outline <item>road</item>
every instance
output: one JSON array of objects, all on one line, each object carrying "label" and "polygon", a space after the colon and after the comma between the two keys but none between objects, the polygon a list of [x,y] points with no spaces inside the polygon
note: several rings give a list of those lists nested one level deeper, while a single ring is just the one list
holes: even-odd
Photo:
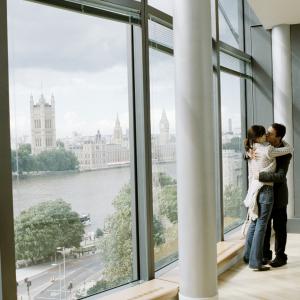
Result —
[{"label": "road", "polygon": [[[31,284],[29,290],[30,296],[30,300],[53,300],[55,299],[60,300],[71,299],[70,292],[67,288],[71,281],[73,285],[71,292],[74,292],[79,286],[84,284],[91,280],[97,280],[100,276],[101,271],[103,267],[102,266],[99,254],[92,254],[79,258],[66,260],[66,279],[65,277],[66,288],[64,288],[64,266],[63,261],[59,261],[55,266],[41,273],[30,278]],[[28,300],[28,293],[26,284],[23,280],[18,286],[18,300]]]}]

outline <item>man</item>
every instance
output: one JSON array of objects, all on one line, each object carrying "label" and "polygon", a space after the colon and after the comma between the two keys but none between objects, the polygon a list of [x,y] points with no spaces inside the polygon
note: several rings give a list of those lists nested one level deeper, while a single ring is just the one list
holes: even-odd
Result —
[{"label": "man", "polygon": [[[267,263],[272,259],[272,252],[270,249],[271,227],[271,222],[273,219],[273,228],[275,232],[275,258],[269,264],[274,268],[282,266],[287,263],[287,255],[285,254],[285,250],[287,238],[287,214],[288,194],[288,190],[286,176],[292,155],[288,154],[276,158],[276,169],[275,173],[261,172],[259,174],[259,181],[264,182],[274,182],[274,203],[272,211],[265,236],[264,245],[264,262]],[[268,129],[267,136],[267,140],[273,147],[283,147],[283,137],[285,136],[286,130],[285,126],[274,122]]]}]

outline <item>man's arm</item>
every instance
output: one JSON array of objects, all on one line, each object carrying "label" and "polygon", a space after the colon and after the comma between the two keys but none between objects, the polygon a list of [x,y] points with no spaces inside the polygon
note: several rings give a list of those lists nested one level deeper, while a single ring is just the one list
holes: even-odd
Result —
[{"label": "man's arm", "polygon": [[277,170],[275,173],[267,172],[260,172],[259,175],[259,181],[263,182],[267,182],[282,183],[286,180],[286,176],[288,169],[289,165],[292,155],[286,155],[283,157],[281,157],[280,165],[277,166]]}]

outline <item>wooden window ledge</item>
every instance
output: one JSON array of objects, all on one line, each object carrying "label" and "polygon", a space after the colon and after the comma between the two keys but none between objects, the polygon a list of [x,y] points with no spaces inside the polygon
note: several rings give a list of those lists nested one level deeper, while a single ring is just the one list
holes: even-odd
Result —
[{"label": "wooden window ledge", "polygon": [[[147,300],[164,300],[177,299],[179,288],[179,268],[175,266],[175,268],[167,272],[156,279],[139,284],[103,297],[104,296],[99,295],[99,300]],[[239,238],[232,238],[229,240],[217,243],[217,256],[218,274],[222,273],[231,267],[235,263],[240,260],[244,246],[244,240]]]}]

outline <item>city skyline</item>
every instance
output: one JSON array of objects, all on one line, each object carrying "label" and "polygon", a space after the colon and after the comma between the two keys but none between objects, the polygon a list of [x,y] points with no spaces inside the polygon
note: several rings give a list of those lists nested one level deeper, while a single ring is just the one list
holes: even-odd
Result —
[{"label": "city skyline", "polygon": [[[113,133],[115,125],[116,117],[118,117],[124,133],[127,134],[129,130],[128,121],[128,114],[116,112],[113,115],[111,119],[101,120],[95,124],[96,125],[87,129],[85,121],[80,120],[79,115],[68,111],[64,120],[65,127],[69,130],[61,131],[61,127],[57,125],[61,123],[55,117],[56,129],[56,134],[57,140],[62,140],[66,138],[70,138],[76,134],[84,136],[94,136],[98,129],[103,136],[111,136]],[[151,110],[151,127],[152,135],[158,135],[160,130],[159,125],[163,110],[165,111],[170,125],[170,134],[175,134],[175,111],[167,111],[163,108],[161,109]],[[22,125],[22,130],[18,130],[17,138],[18,140],[18,144],[31,143],[31,134],[32,128],[31,128],[30,105],[27,105],[26,122],[26,126]],[[47,103],[50,104],[52,98],[55,98],[56,116],[59,109],[59,102],[53,93],[49,93],[45,97],[45,93],[41,93],[36,97],[31,93],[29,98],[35,106],[39,102],[41,98],[44,98]],[[15,147],[16,142],[15,125],[13,121],[11,121],[11,129],[12,133],[11,137],[12,145]]]},{"label": "city skyline", "polygon": [[[8,2],[9,60],[11,128],[12,141],[30,135],[30,123],[28,101],[31,93],[36,100],[42,92],[47,98],[54,94],[56,99],[57,112],[56,117],[57,137],[61,138],[72,135],[73,130],[85,135],[93,135],[99,128],[102,134],[110,134],[113,129],[115,117],[118,111],[120,120],[124,127],[129,128],[128,79],[127,54],[127,26],[124,24],[63,10],[59,10],[46,6],[20,0],[12,0]],[[158,125],[162,109],[166,110],[170,124],[170,132],[175,135],[175,100],[174,79],[172,75],[174,71],[173,57],[150,48],[149,52],[150,68],[151,132],[158,135],[159,129]],[[226,126],[228,117],[232,117],[233,129],[240,127],[240,110],[238,105],[232,105],[235,99],[240,99],[240,92],[236,84],[230,81],[229,76],[222,75],[222,102],[226,102],[226,107],[221,107]],[[166,1],[158,4],[170,6]],[[77,38],[82,41],[79,46],[76,42]],[[57,49],[63,49],[63,51],[53,51]],[[81,53],[89,53],[83,57]],[[42,29],[38,24],[43,24]]]}]

